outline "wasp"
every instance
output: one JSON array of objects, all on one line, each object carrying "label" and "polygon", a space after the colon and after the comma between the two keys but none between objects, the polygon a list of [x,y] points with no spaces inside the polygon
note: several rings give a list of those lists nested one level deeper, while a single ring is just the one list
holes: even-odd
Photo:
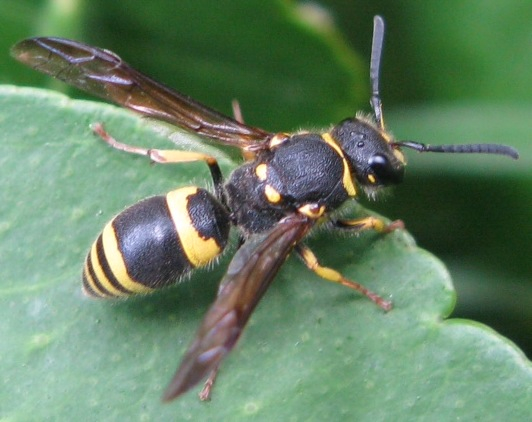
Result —
[{"label": "wasp", "polygon": [[92,129],[112,147],[125,152],[142,155],[157,163],[205,162],[210,170],[214,191],[194,186],[182,187],[161,196],[150,197],[126,209],[107,224],[89,251],[83,270],[83,290],[90,297],[109,298],[149,292],[173,284],[196,268],[209,264],[221,254],[227,245],[231,228],[237,229],[240,245],[220,283],[216,299],[208,311],[163,397],[165,401],[173,400],[207,378],[199,398],[208,399],[221,362],[234,347],[253,311],[289,254],[294,251],[309,269],[326,280],[344,285],[363,294],[385,310],[392,308],[390,302],[331,268],[322,265],[304,240],[314,227],[325,224],[352,232],[371,229],[381,233],[403,228],[400,220],[390,223],[373,216],[349,219],[336,218],[334,211],[350,200],[355,200],[361,191],[367,194],[402,182],[406,161],[401,149],[408,148],[421,152],[498,154],[518,159],[518,151],[508,146],[492,144],[474,144],[433,146],[417,142],[396,140],[386,129],[383,118],[379,84],[385,22],[377,15],[374,20],[370,73],[372,117],[359,114],[346,119],[324,132],[273,133],[244,124],[238,112],[231,118],[161,84],[134,69],[112,52],[62,38],[34,38],[21,41],[12,48],[12,55],[21,62],[53,77],[148,117],[171,124],[222,144],[240,149],[246,161],[225,179],[215,158],[199,152],[140,148],[117,141],[98,123]]}]

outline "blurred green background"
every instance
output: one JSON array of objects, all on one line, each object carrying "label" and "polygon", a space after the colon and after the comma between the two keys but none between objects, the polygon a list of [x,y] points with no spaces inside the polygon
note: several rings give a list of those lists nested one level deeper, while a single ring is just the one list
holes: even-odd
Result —
[{"label": "blurred green background", "polygon": [[[531,125],[532,109],[532,3],[526,0],[442,1],[384,1],[326,0],[299,3],[284,1],[220,1],[130,0],[126,2],[84,1],[0,0],[0,24],[2,28],[0,83],[50,87],[66,90],[64,86],[23,67],[7,57],[8,48],[17,40],[36,35],[53,35],[77,39],[113,50],[137,68],[223,112],[230,113],[230,100],[239,98],[247,122],[273,131],[312,127],[325,127],[367,106],[368,93],[367,74],[373,15],[382,14],[387,24],[382,81],[382,92],[386,122],[398,138],[420,140],[428,143],[499,142],[516,146],[522,154],[519,162],[490,157],[420,156],[408,152],[411,164],[404,184],[378,202],[364,203],[392,219],[402,218],[420,245],[437,255],[448,265],[459,296],[455,316],[481,320],[516,342],[528,355],[532,355],[532,168]],[[322,47],[334,50],[335,64],[326,57],[320,62],[306,60],[305,48],[284,48],[282,19],[271,21],[271,32],[256,33],[253,22],[267,9],[280,7],[304,19],[316,34],[330,41]],[[310,88],[305,85],[306,77],[330,67],[335,74]],[[249,27],[234,29],[231,20],[247,16]],[[269,85],[253,84],[256,74],[269,81]],[[79,92],[69,92],[72,96],[83,97]]]}]

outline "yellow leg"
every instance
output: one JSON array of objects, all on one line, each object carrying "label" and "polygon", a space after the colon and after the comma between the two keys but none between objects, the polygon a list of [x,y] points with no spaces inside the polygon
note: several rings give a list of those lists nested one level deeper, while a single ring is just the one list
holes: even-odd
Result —
[{"label": "yellow leg", "polygon": [[393,231],[397,229],[404,229],[404,224],[401,220],[397,220],[387,224],[384,220],[376,217],[370,216],[363,218],[359,219],[345,220],[339,220],[335,221],[335,225],[340,228],[349,230],[360,231],[367,230],[371,229],[381,233],[387,233]]},{"label": "yellow leg", "polygon": [[223,181],[221,171],[215,158],[205,154],[195,152],[174,150],[147,149],[130,145],[120,142],[110,135],[104,128],[102,124],[98,123],[91,126],[92,130],[105,142],[110,146],[118,150],[139,155],[146,156],[154,162],[164,164],[171,163],[169,164],[190,162],[203,161],[208,165],[212,176],[217,194],[221,197],[221,189]]},{"label": "yellow leg", "polygon": [[341,273],[331,268],[321,266],[313,252],[305,246],[299,245],[295,249],[307,267],[325,280],[340,284],[355,290],[361,293],[367,297],[380,307],[386,311],[390,310],[392,307],[392,303],[385,300],[359,283],[346,279]]},{"label": "yellow leg", "polygon": [[152,161],[165,164],[168,163],[179,163],[200,161],[204,161],[209,165],[216,164],[216,158],[201,153],[185,151],[171,150],[147,149],[126,144],[118,141],[114,138],[104,129],[102,124],[97,123],[91,126],[92,130],[104,141],[113,148],[126,152],[145,156],[149,157]]}]

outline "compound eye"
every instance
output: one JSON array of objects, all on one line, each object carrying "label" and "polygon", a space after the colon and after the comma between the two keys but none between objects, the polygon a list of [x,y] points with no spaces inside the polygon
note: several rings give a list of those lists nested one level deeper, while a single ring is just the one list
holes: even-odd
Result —
[{"label": "compound eye", "polygon": [[404,174],[404,170],[403,166],[398,167],[394,167],[390,161],[387,157],[381,154],[375,154],[369,159],[368,164],[372,174],[377,180],[375,182],[384,185],[401,183]]}]

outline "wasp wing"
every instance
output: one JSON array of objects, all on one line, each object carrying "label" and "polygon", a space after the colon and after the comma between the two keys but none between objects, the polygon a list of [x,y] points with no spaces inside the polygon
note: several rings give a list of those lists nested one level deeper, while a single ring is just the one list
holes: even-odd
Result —
[{"label": "wasp wing", "polygon": [[17,60],[37,70],[83,90],[130,109],[143,115],[167,122],[210,138],[216,139],[226,144],[243,148],[257,142],[264,141],[270,137],[269,133],[260,129],[245,125],[157,82],[134,69],[112,52],[67,39],[44,37],[23,40],[12,47],[11,53]]},{"label": "wasp wing", "polygon": [[294,246],[304,237],[313,223],[303,216],[294,215],[286,218],[264,235],[255,235],[249,238],[234,256],[221,283],[217,298],[208,311],[199,329],[182,362],[164,395],[164,401],[173,400],[200,382],[215,369],[234,346],[254,309]]}]

